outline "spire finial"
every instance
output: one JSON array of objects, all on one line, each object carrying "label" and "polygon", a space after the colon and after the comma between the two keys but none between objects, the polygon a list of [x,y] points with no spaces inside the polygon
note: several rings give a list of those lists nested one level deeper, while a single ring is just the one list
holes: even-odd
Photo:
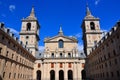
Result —
[{"label": "spire finial", "polygon": [[60,26],[59,35],[63,35],[62,26],[61,24]]},{"label": "spire finial", "polygon": [[32,9],[30,15],[31,17],[35,17],[34,6],[32,6]]},{"label": "spire finial", "polygon": [[92,15],[91,14],[90,10],[88,6],[88,2],[86,5],[86,16]]},{"label": "spire finial", "polygon": [[37,18],[35,16],[34,7],[33,5],[30,13],[30,14],[26,19],[32,20],[30,19],[36,20]]}]

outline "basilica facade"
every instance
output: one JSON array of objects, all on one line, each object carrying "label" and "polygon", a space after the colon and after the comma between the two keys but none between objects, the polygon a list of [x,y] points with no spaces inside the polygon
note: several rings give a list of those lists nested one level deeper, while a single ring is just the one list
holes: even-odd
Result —
[{"label": "basilica facade", "polygon": [[[53,37],[49,38],[45,38],[44,42],[45,46],[44,52],[43,53],[39,53],[38,49],[39,33],[40,26],[34,13],[34,9],[33,7],[30,14],[31,15],[24,19],[22,19],[22,25],[20,35],[20,39],[23,43],[24,44],[31,50],[34,57],[36,57],[36,60],[34,64],[33,77],[34,80],[68,80],[78,80],[82,79],[81,74],[82,70],[84,70],[84,66],[85,60],[84,61],[85,55],[84,56],[83,52],[79,52],[77,48],[77,43],[78,43],[77,39],[76,39],[72,37],[65,36],[62,30],[62,27],[60,27],[60,30],[59,30],[57,35]],[[39,56],[36,56],[37,55]]]}]

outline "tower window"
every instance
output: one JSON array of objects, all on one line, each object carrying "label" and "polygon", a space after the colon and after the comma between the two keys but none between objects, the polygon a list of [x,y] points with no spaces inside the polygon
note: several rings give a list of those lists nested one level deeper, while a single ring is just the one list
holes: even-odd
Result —
[{"label": "tower window", "polygon": [[60,53],[60,57],[62,57],[62,53]]},{"label": "tower window", "polygon": [[91,22],[90,25],[91,30],[95,30],[95,26],[94,22]]},{"label": "tower window", "polygon": [[54,53],[52,53],[51,57],[54,58]]},{"label": "tower window", "polygon": [[27,31],[30,31],[31,29],[31,23],[27,23]]},{"label": "tower window", "polygon": [[71,54],[69,52],[68,55],[69,59],[71,56]]},{"label": "tower window", "polygon": [[59,40],[59,48],[63,48],[63,40]]},{"label": "tower window", "polygon": [[30,36],[26,36],[26,39],[30,38],[28,37]]}]

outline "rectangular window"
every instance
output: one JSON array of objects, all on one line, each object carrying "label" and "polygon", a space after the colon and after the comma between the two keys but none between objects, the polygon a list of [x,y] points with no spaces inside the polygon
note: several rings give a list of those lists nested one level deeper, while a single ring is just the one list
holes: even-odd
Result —
[{"label": "rectangular window", "polygon": [[16,62],[18,59],[18,55],[16,58]]},{"label": "rectangular window", "polygon": [[60,68],[64,67],[63,66],[62,62],[61,64],[60,62]]},{"label": "rectangular window", "polygon": [[120,74],[118,70],[117,73],[117,77],[120,77]]},{"label": "rectangular window", "polygon": [[112,71],[111,73],[111,77],[115,76],[114,75]]},{"label": "rectangular window", "polygon": [[111,57],[109,52],[108,54],[108,58],[110,58]]},{"label": "rectangular window", "polygon": [[12,54],[12,60],[14,58],[14,54]]},{"label": "rectangular window", "polygon": [[51,68],[54,68],[54,63],[51,63]]},{"label": "rectangular window", "polygon": [[38,63],[38,67],[39,69],[41,65],[39,64],[41,63]]},{"label": "rectangular window", "polygon": [[68,68],[71,68],[72,67],[71,63],[68,63]]},{"label": "rectangular window", "polygon": [[115,62],[116,65],[118,63],[117,60],[117,59],[114,60]]},{"label": "rectangular window", "polygon": [[109,77],[109,73],[107,71],[106,76]]},{"label": "rectangular window", "polygon": [[9,51],[7,51],[6,56],[8,56]]},{"label": "rectangular window", "polygon": [[113,50],[113,54],[115,57],[116,53],[115,50]]}]

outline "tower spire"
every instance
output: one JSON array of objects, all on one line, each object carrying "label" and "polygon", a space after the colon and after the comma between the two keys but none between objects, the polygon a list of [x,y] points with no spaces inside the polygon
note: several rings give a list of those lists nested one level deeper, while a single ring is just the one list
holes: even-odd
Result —
[{"label": "tower spire", "polygon": [[85,19],[93,19],[94,17],[91,13],[91,12],[88,6],[88,2],[86,5],[86,14]]},{"label": "tower spire", "polygon": [[86,16],[92,15],[91,14],[91,12],[88,6],[88,2],[86,5]]},{"label": "tower spire", "polygon": [[35,19],[36,20],[34,8],[34,7],[33,5],[30,13],[30,15],[26,18],[29,19]]},{"label": "tower spire", "polygon": [[34,6],[32,6],[32,9],[30,15],[31,17],[35,17]]},{"label": "tower spire", "polygon": [[60,26],[59,35],[63,35],[62,26],[61,24]]}]

